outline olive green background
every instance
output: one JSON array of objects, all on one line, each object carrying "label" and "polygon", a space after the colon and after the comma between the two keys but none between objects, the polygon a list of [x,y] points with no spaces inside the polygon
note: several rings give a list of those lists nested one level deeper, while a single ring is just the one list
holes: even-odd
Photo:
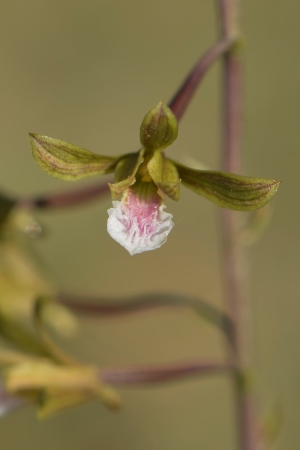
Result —
[{"label": "olive green background", "polygon": [[[139,126],[145,112],[162,98],[167,101],[198,57],[218,37],[215,2],[205,1],[69,0],[2,0],[0,22],[0,86],[1,154],[0,177],[1,187],[10,193],[27,195],[68,189],[73,185],[50,178],[39,169],[31,157],[27,132],[34,132],[65,140],[99,153],[110,155],[133,151],[139,148]],[[300,69],[299,56],[299,23],[300,5],[297,0],[250,0],[242,2],[245,41],[244,63],[244,161],[246,174],[284,180],[277,195],[271,226],[251,253],[251,292],[253,300],[258,377],[257,384],[265,408],[275,403],[282,405],[284,417],[280,448],[291,450],[299,447],[300,384],[299,269],[299,209],[298,205]],[[36,245],[57,285],[73,292],[107,296],[120,296],[155,291],[171,291],[201,296],[221,305],[222,297],[218,238],[217,209],[204,199],[182,188],[182,197],[178,205],[168,201],[168,211],[174,214],[175,227],[164,247],[157,251],[131,257],[106,234],[107,210],[111,203],[109,198],[77,209],[41,213],[36,216],[44,225],[45,235]],[[9,450],[67,450],[71,449],[140,450],[170,449],[175,450],[212,449],[233,450],[234,446],[233,408],[228,379],[215,376],[145,389],[122,389],[123,407],[119,413],[112,414],[96,403],[67,412],[42,423],[38,422],[31,407],[20,411],[0,421],[0,447]],[[70,348],[86,362],[95,362],[102,366],[171,361],[190,358],[222,358],[224,352],[219,333],[187,310],[165,310],[125,318],[84,320],[79,335]],[[167,153],[181,162],[200,161],[214,168],[219,168],[220,66],[216,65],[199,90],[180,125],[179,138]]]}]

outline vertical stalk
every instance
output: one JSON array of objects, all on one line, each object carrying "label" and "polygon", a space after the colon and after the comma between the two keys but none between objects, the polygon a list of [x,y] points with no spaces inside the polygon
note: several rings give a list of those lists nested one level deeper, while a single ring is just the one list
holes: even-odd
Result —
[{"label": "vertical stalk", "polygon": [[[233,343],[228,355],[229,361],[235,365],[237,369],[233,379],[237,422],[238,442],[240,450],[256,450],[260,449],[257,419],[253,394],[246,377],[250,373],[253,362],[252,354],[251,323],[250,305],[247,286],[247,271],[245,250],[237,238],[237,234],[240,226],[240,213],[228,210],[221,210],[221,219],[222,262],[223,266],[225,308],[233,323],[232,337]],[[238,45],[223,56],[223,122],[222,157],[222,170],[229,172],[241,173],[241,115],[242,111],[241,92],[241,66]],[[239,0],[218,0],[218,5],[222,38],[229,39],[237,39],[239,32]]]}]

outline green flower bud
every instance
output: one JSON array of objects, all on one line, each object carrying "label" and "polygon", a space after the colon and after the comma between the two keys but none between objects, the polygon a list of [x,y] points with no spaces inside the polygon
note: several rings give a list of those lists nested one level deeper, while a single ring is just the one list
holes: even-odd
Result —
[{"label": "green flower bud", "polygon": [[143,146],[147,149],[153,150],[158,148],[162,149],[172,144],[173,141],[177,138],[178,130],[177,120],[170,108],[162,101],[161,101],[146,114],[141,125],[140,132],[140,139]]}]

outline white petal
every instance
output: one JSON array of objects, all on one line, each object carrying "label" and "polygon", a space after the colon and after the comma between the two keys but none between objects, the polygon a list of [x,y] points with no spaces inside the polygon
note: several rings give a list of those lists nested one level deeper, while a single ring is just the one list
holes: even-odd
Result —
[{"label": "white petal", "polygon": [[166,241],[167,237],[174,225],[172,219],[172,215],[164,211],[165,205],[161,204],[161,200],[150,203],[144,200],[135,198],[134,202],[118,201],[113,201],[113,208],[108,210],[109,217],[107,224],[107,232],[132,255],[160,248]]}]

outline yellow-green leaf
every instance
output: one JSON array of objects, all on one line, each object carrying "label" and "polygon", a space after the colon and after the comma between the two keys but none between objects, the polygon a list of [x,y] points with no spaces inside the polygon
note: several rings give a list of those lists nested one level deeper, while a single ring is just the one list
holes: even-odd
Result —
[{"label": "yellow-green leaf", "polygon": [[94,369],[90,368],[70,366],[58,366],[49,361],[33,361],[23,362],[12,366],[5,370],[4,375],[6,389],[10,392],[15,392],[26,390],[49,388],[54,388],[66,391],[83,390],[95,392],[99,387],[100,383],[97,373]]},{"label": "yellow-green leaf", "polygon": [[47,388],[39,391],[38,400],[38,416],[41,420],[69,408],[77,406],[93,399],[102,401],[103,404],[108,408],[112,410],[117,410],[121,405],[121,399],[117,392],[109,386],[102,384],[99,379],[99,385],[92,389],[72,389],[68,390],[57,388]]},{"label": "yellow-green leaf", "polygon": [[53,176],[64,180],[71,181],[95,175],[106,174],[112,172],[119,158],[120,157],[114,157],[102,156],[60,140],[36,134],[30,134],[30,140],[34,158],[41,168]]},{"label": "yellow-green leaf", "polygon": [[58,389],[42,389],[39,394],[38,399],[38,418],[43,419],[47,418],[50,416],[58,413],[66,409],[74,407],[84,403],[92,399],[95,395],[93,391],[75,391],[77,390],[66,391]]}]

